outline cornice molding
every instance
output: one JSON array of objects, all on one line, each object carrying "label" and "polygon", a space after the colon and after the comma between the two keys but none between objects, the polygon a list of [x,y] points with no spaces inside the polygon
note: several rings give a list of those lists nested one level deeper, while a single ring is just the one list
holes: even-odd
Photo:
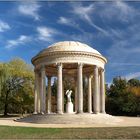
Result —
[{"label": "cornice molding", "polygon": [[72,52],[68,51],[70,52],[64,51],[60,51],[58,52],[48,52],[44,54],[40,55],[38,55],[32,58],[32,62],[34,65],[37,60],[38,62],[38,60],[46,57],[47,58],[56,58],[64,56],[67,56],[68,58],[71,57],[77,57],[77,56],[82,58],[83,57],[88,57],[101,59],[101,60],[105,62],[103,63],[107,63],[107,59],[101,55],[96,54],[92,53],[84,52],[80,52],[70,51]]}]

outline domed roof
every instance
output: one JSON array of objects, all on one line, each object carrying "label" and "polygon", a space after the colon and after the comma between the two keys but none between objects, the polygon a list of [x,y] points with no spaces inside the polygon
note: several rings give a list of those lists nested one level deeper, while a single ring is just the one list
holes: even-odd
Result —
[{"label": "domed roof", "polygon": [[54,44],[53,44],[47,48],[43,50],[39,53],[39,55],[42,54],[49,52],[54,52],[65,51],[70,52],[68,51],[83,52],[87,52],[96,54],[101,55],[98,51],[83,43],[78,42],[74,41],[65,41],[61,42],[58,42]]}]

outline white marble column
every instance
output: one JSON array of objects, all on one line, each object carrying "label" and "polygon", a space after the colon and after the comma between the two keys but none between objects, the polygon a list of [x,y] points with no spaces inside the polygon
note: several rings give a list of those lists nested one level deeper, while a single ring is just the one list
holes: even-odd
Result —
[{"label": "white marble column", "polygon": [[58,74],[57,87],[57,113],[59,114],[63,114],[63,112],[62,99],[63,95],[62,94],[63,90],[62,92],[62,64],[60,63],[57,65],[58,69]]},{"label": "white marble column", "polygon": [[48,90],[47,95],[47,112],[48,114],[51,113],[51,78],[52,77],[48,76],[48,88],[47,92]]},{"label": "white marble column", "polygon": [[77,80],[78,84],[77,86],[78,98],[78,108],[77,113],[83,113],[83,76],[82,71],[83,65],[84,64],[80,63],[78,65],[78,82]]},{"label": "white marble column", "polygon": [[37,114],[38,112],[38,88],[37,90],[38,86],[38,74],[37,70],[34,70],[35,75],[35,79],[34,90],[34,114]]},{"label": "white marble column", "polygon": [[92,91],[91,82],[92,76],[89,76],[88,79],[88,113],[92,113]]},{"label": "white marble column", "polygon": [[77,112],[78,108],[78,99],[77,90],[77,86],[75,86],[75,112]]},{"label": "white marble column", "polygon": [[45,70],[45,66],[42,66],[41,69],[41,114],[47,113],[46,112],[46,77]]},{"label": "white marble column", "polygon": [[65,95],[64,91],[65,93],[64,88],[64,83],[62,78],[62,109],[64,113],[64,93]]},{"label": "white marble column", "polygon": [[41,76],[39,72],[38,74],[38,105],[37,110],[38,108],[38,113],[41,113]]},{"label": "white marble column", "polygon": [[101,113],[105,113],[105,79],[104,76],[105,78],[104,74],[104,70],[102,69],[100,73],[100,109]]},{"label": "white marble column", "polygon": [[99,93],[99,78],[98,74],[99,76],[98,67],[96,66],[94,66],[94,87],[93,100],[93,110],[95,114],[99,113],[100,111],[100,106]]},{"label": "white marble column", "polygon": [[100,69],[98,67],[98,85],[99,89],[98,92],[99,104],[99,113],[100,111],[100,106],[101,102],[100,91],[101,86],[100,79],[101,78],[100,73]]}]

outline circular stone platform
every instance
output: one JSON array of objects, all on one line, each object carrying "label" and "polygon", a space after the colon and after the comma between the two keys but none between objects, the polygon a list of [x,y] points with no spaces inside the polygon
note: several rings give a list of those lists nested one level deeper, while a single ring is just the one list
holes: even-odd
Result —
[{"label": "circular stone platform", "polygon": [[87,113],[79,114],[66,114],[66,113],[62,115],[57,114],[53,114],[37,115],[33,115],[18,119],[18,120],[15,121],[20,122],[28,123],[45,124],[69,124],[82,125],[87,124],[85,125],[92,124],[98,124],[111,125],[115,124],[114,125],[122,121],[123,120],[118,117],[116,117],[106,114],[91,114]]}]

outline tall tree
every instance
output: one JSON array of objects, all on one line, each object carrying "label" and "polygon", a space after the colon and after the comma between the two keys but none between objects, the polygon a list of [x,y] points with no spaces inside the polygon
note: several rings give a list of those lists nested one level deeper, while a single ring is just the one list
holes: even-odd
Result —
[{"label": "tall tree", "polygon": [[[31,94],[33,96],[33,88],[34,76],[31,67],[22,60],[17,58],[10,61],[11,62],[0,64],[2,65],[0,68],[0,80],[1,78],[0,87],[0,94],[1,92],[0,100],[4,111],[4,115],[8,115],[6,114],[11,111],[21,113],[24,107],[25,101],[25,95],[29,95],[27,96],[30,97]],[[6,75],[2,75],[3,72]],[[18,108],[16,108],[16,107],[18,103]],[[30,98],[32,100],[34,99],[32,98]],[[30,102],[31,104],[34,102]],[[28,97],[26,100],[29,99]],[[22,100],[19,100],[20,99]]]},{"label": "tall tree", "polygon": [[[106,108],[107,112],[112,114],[119,115],[139,115],[140,113],[140,105],[139,107],[140,102],[140,98],[139,94],[138,94],[140,90],[140,86],[138,86],[139,81],[134,79],[127,81],[126,80],[121,78],[122,77],[118,77],[113,79],[113,83],[111,84],[110,88],[107,89],[107,93]],[[137,88],[136,86],[137,84]]]}]

